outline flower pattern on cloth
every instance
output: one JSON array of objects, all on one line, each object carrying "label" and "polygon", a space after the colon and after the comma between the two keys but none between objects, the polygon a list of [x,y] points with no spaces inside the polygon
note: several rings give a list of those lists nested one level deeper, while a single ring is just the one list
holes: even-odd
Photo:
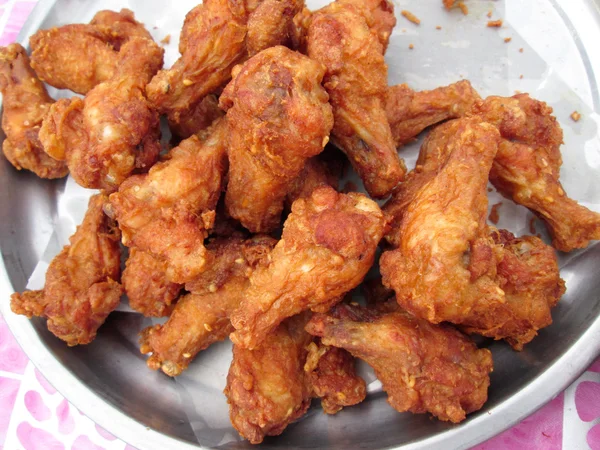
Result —
[{"label": "flower pattern on cloth", "polygon": [[[0,314],[0,449],[13,450],[136,450],[97,425],[83,415],[56,391],[38,370],[34,368],[20,348]],[[517,425],[486,442],[477,446],[472,450],[576,450],[588,449],[600,450],[600,357],[573,385],[541,409]],[[14,42],[22,26],[38,0],[0,0],[0,45],[4,46]]]}]

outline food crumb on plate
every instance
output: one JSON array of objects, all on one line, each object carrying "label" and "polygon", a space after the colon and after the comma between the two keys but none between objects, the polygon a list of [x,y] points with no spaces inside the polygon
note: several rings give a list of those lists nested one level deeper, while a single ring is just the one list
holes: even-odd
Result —
[{"label": "food crumb on plate", "polygon": [[402,10],[401,12],[402,16],[403,16],[411,22],[417,25],[419,25],[421,22],[419,18],[409,11],[407,10]]},{"label": "food crumb on plate", "polygon": [[409,49],[412,49],[410,50],[414,49],[414,43],[413,45],[412,43],[408,45]]},{"label": "food crumb on plate", "polygon": [[488,218],[495,226],[499,221],[500,217],[499,212],[500,207],[502,206],[503,202],[499,202],[491,206],[492,207]]},{"label": "food crumb on plate", "polygon": [[170,43],[171,39],[171,35],[169,34],[167,34],[160,42],[163,44],[168,45]]},{"label": "food crumb on plate", "polygon": [[521,53],[523,53],[524,49],[522,48],[520,48],[519,51]]},{"label": "food crumb on plate", "polygon": [[493,13],[492,10],[489,10],[487,14],[487,17],[490,18],[491,18]]},{"label": "food crumb on plate", "polygon": [[524,77],[522,73],[519,77],[519,79],[523,79]]},{"label": "food crumb on plate", "polygon": [[437,25],[436,28],[436,30],[440,30],[443,28],[439,25]]},{"label": "food crumb on plate", "polygon": [[468,6],[463,2],[461,1],[457,3],[457,5],[460,9],[462,11],[463,15],[468,15],[469,11]]},{"label": "food crumb on plate", "polygon": [[496,20],[491,20],[487,22],[487,27],[494,28],[498,28],[502,26],[503,25],[503,21],[500,19]]},{"label": "food crumb on plate", "polygon": [[504,42],[507,43],[508,43],[513,39],[510,37],[506,37],[505,39],[504,37]]},{"label": "food crumb on plate", "polygon": [[581,114],[577,111],[573,111],[570,116],[570,117],[573,121],[578,122],[581,118]]}]

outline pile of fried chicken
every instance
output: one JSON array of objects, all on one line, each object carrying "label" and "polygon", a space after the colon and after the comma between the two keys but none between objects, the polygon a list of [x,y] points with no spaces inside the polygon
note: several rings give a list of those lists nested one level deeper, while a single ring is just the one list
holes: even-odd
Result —
[{"label": "pile of fried chicken", "polygon": [[[172,377],[181,374],[204,348],[229,337],[235,345],[225,393],[233,426],[253,444],[278,433],[305,414],[313,398],[320,398],[324,413],[333,414],[366,398],[366,383],[355,371],[355,357],[372,366],[393,408],[457,423],[485,404],[493,364],[490,350],[478,348],[468,335],[475,334],[506,342],[518,351],[552,322],[551,311],[565,292],[554,249],[567,253],[600,238],[600,216],[569,198],[560,183],[562,131],[549,106],[526,95],[481,98],[466,80],[430,91],[416,92],[406,85],[388,86],[385,51],[396,20],[389,0],[337,0],[317,11],[307,10],[301,0],[206,0],[188,13],[180,37],[179,58],[170,69],[162,69],[164,52],[130,10],[100,11],[89,24],[75,24],[39,31],[30,38],[31,56],[18,43],[0,49],[0,86],[3,96],[4,155],[16,167],[49,179],[70,176],[83,187],[101,190],[91,198],[83,223],[48,267],[44,289],[12,294],[11,306],[14,313],[47,318],[47,328],[70,346],[89,343],[125,293],[132,308],[149,317],[169,317],[165,323],[141,330],[141,352],[150,355],[146,364]],[[546,223],[553,247],[534,236],[517,236],[486,223],[488,180],[502,195],[528,208]],[[428,129],[416,166],[408,171],[397,149]],[[346,157],[360,177],[368,194],[337,190]],[[53,101],[42,82],[83,95]],[[168,122],[175,146],[167,151],[161,147],[161,116]],[[380,278],[363,282],[381,246]],[[365,306],[353,302],[347,293],[361,285],[367,298]],[[120,259],[125,246],[129,254],[122,274]],[[389,198],[382,208],[373,199]]]}]

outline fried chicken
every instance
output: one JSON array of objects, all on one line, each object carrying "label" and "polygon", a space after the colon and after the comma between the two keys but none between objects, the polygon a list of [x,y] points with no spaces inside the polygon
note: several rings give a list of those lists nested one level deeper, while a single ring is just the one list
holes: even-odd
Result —
[{"label": "fried chicken", "polygon": [[550,311],[564,291],[564,282],[560,279],[556,257],[553,251],[540,240],[532,237],[518,239],[506,232],[498,232],[486,225],[487,202],[486,189],[488,175],[501,138],[495,127],[476,117],[451,121],[434,129],[425,140],[415,170],[383,210],[394,217],[388,239],[397,249],[384,252],[380,264],[384,284],[395,291],[398,303],[408,311],[433,323],[448,321],[463,326],[466,330],[497,339],[506,339],[517,351],[534,337],[539,329],[551,323]]},{"label": "fried chicken", "polygon": [[332,305],[340,301],[342,296],[360,283],[373,263],[377,245],[383,235],[387,220],[375,202],[358,193],[340,194],[330,187],[324,186],[316,189],[309,198],[297,200],[292,206],[292,211],[285,222],[282,237],[272,252],[269,265],[264,268],[258,268],[250,278],[250,286],[240,306],[232,315],[231,320],[236,330],[230,337],[235,344],[250,349],[256,348],[275,328],[281,321],[305,310],[326,310]]},{"label": "fried chicken", "polygon": [[70,239],[70,243],[54,258],[47,269],[45,286],[42,290],[14,293],[11,297],[11,308],[14,313],[29,317],[36,316],[46,317],[48,330],[71,346],[90,343],[95,337],[98,329],[104,322],[108,314],[118,306],[122,292],[122,288],[118,281],[120,274],[120,253],[119,240],[120,234],[116,224],[103,213],[103,206],[108,199],[103,195],[95,195],[90,200],[87,212],[81,225]]},{"label": "fried chicken", "polygon": [[324,64],[327,70],[324,81],[333,108],[334,122],[332,133],[332,142],[345,152],[364,183],[370,195],[378,198],[387,196],[403,178],[406,171],[403,161],[398,157],[385,111],[387,84],[387,66],[383,58],[384,49],[376,28],[371,28],[369,24],[376,24],[373,15],[367,6],[355,1],[337,1],[314,13],[308,18],[307,53],[311,58]]},{"label": "fried chicken", "polygon": [[398,85],[388,88],[387,92],[386,113],[392,132],[396,147],[401,146],[413,140],[426,128],[446,120],[463,117],[469,113],[480,97],[467,80],[462,80],[456,83],[428,91],[414,91],[405,84]]},{"label": "fried chicken", "polygon": [[182,55],[170,69],[161,70],[152,80],[147,87],[148,98],[159,112],[168,116],[170,123],[181,123],[180,115],[190,116],[189,110],[194,109],[202,99],[224,85],[231,77],[231,69],[246,57],[246,49],[245,45],[247,29],[246,25],[250,11],[245,1],[223,0],[206,0],[187,14],[181,34],[180,50]]},{"label": "fried chicken", "polygon": [[284,201],[293,181],[301,172],[307,159],[321,152],[327,142],[333,121],[327,94],[320,84],[324,73],[324,67],[305,56],[278,45],[263,51],[234,69],[233,79],[220,98],[220,106],[226,110],[229,127],[229,179],[225,200],[228,213],[252,232],[271,232],[280,225]]},{"label": "fried chicken", "polygon": [[214,210],[220,195],[224,176],[227,167],[226,152],[226,123],[222,120],[212,126],[203,142],[196,135],[182,141],[179,146],[171,150],[167,160],[155,164],[148,174],[130,176],[121,186],[118,192],[111,195],[107,212],[118,221],[123,234],[123,244],[150,253],[167,264],[167,280],[182,284],[192,280],[207,268],[206,264],[208,256],[203,242],[214,221]]},{"label": "fried chicken", "polygon": [[172,133],[180,139],[184,139],[201,132],[209,127],[217,119],[224,116],[224,112],[219,106],[217,96],[211,94],[203,98],[198,104],[186,111],[182,111],[178,116],[177,121],[169,120],[169,127]]},{"label": "fried chicken", "polygon": [[366,396],[366,385],[364,380],[356,374],[354,357],[344,349],[330,346],[324,345],[318,339],[307,346],[308,354],[304,368],[309,385],[315,397],[321,398],[321,404],[324,412],[328,414],[335,414],[344,407],[356,405],[364,400]]},{"label": "fried chicken", "polygon": [[64,162],[53,159],[44,152],[38,135],[42,121],[54,100],[48,94],[44,86],[30,67],[29,59],[24,48],[19,44],[12,44],[6,47],[0,47],[0,90],[2,94],[3,111],[2,116],[2,128],[6,135],[2,147],[5,156],[14,167],[19,170],[24,169],[32,171],[41,178],[62,178],[68,174],[68,169]]},{"label": "fried chicken", "polygon": [[344,348],[373,367],[387,394],[390,405],[400,412],[430,413],[441,420],[457,423],[465,419],[466,415],[481,408],[487,399],[487,391],[489,384],[489,375],[493,367],[491,352],[486,349],[479,349],[464,335],[447,325],[433,325],[424,320],[415,318],[401,309],[384,313],[362,307],[340,304],[327,314],[315,314],[305,328],[310,333],[321,338],[323,344]]},{"label": "fried chicken", "polygon": [[157,325],[145,329],[140,340],[142,353],[153,353],[146,363],[154,370],[161,368],[164,373],[170,376],[177,376],[185,369],[199,352],[215,342],[225,339],[233,330],[229,320],[229,315],[239,304],[249,284],[248,277],[257,266],[266,264],[269,252],[277,241],[267,236],[258,236],[245,240],[240,238],[216,239],[207,245],[207,249],[214,254],[213,263],[209,269],[185,287],[192,293],[181,297],[165,325]]},{"label": "fried chicken", "polygon": [[166,263],[143,251],[132,247],[122,275],[122,284],[129,301],[130,307],[148,317],[158,317],[169,316],[180,293],[183,286],[167,280],[166,273],[167,268]]},{"label": "fried chicken", "polygon": [[155,72],[162,66],[164,50],[152,41],[144,38],[131,38],[121,49],[118,69],[112,78],[94,87],[83,100],[79,98],[61,99],[52,106],[42,125],[40,139],[46,152],[55,159],[65,160],[75,181],[83,187],[114,191],[134,171],[147,171],[157,159],[160,151],[160,134],[158,113],[151,109],[144,95],[144,87]]},{"label": "fried chicken", "polygon": [[293,26],[293,19],[304,7],[304,0],[264,0],[258,4],[255,11],[250,16],[247,25],[247,33],[246,44],[248,56],[251,57],[265,49],[279,45],[291,46],[292,42]]},{"label": "fried chicken", "polygon": [[559,250],[566,252],[587,246],[590,240],[600,240],[600,214],[589,210],[568,197],[559,181],[561,163],[560,146],[563,142],[562,131],[549,106],[544,103],[531,98],[528,94],[519,94],[512,97],[489,97],[475,106],[473,113],[479,115],[484,120],[497,126],[503,138],[490,174],[490,180],[503,195],[528,208],[544,221],[552,238],[552,245]]},{"label": "fried chicken", "polygon": [[281,434],[287,425],[305,414],[310,405],[311,390],[305,379],[304,364],[306,357],[306,347],[313,338],[303,330],[308,315],[304,314],[286,320],[268,334],[263,342],[252,351],[234,344],[233,351],[233,360],[227,378],[227,385],[224,391],[230,406],[230,418],[233,426],[242,436],[254,444],[261,443],[265,436],[272,436]]},{"label": "fried chicken", "polygon": [[118,52],[123,44],[133,37],[152,39],[142,24],[136,21],[132,12],[123,8],[119,13],[107,10],[98,12],[89,24],[72,24],[36,32],[30,39],[32,66],[42,80],[59,89],[69,89],[80,94],[86,94],[97,85],[113,77],[119,65],[119,56]]},{"label": "fried chicken", "polygon": [[317,187],[324,186],[330,186],[337,191],[339,182],[337,173],[322,159],[318,155],[307,160],[304,167],[299,175],[291,182],[285,201],[286,209],[291,210],[292,203],[300,198],[308,198]]}]

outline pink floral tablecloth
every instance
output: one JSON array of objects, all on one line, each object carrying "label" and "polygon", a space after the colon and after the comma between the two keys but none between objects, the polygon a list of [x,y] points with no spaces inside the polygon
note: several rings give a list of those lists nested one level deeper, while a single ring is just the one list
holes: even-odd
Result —
[{"label": "pink floral tablecloth", "polygon": [[[13,450],[136,450],[94,423],[63,398],[44,378],[23,353],[0,314],[0,449]],[[600,450],[600,358],[572,386],[540,410],[513,428],[478,446],[474,450],[528,449],[533,450]],[[21,27],[37,1],[9,0],[0,0],[0,45],[6,45],[14,41]]]}]

